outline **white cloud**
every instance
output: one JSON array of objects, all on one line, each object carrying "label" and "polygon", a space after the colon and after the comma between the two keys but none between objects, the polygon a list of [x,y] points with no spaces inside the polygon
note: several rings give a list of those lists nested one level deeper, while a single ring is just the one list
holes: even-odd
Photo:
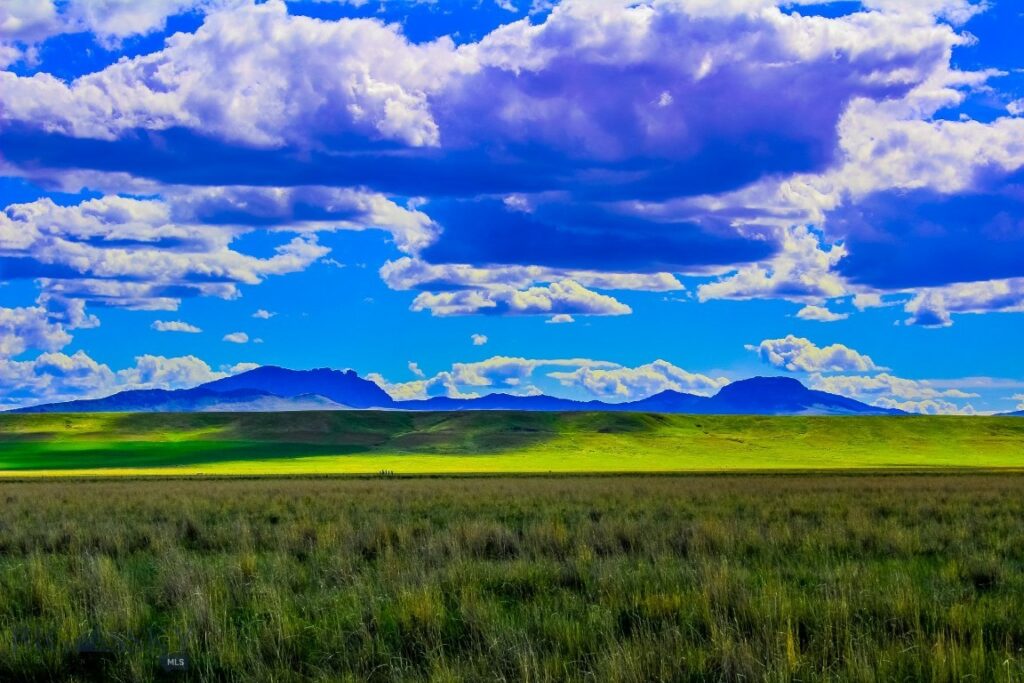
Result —
[{"label": "white cloud", "polygon": [[439,316],[481,314],[519,315],[570,314],[593,315],[621,315],[630,313],[632,309],[610,296],[596,293],[590,288],[605,289],[654,291],[673,291],[683,289],[681,283],[670,273],[635,274],[551,268],[535,266],[499,266],[477,267],[465,264],[431,264],[416,258],[404,257],[384,264],[379,272],[389,288],[400,290],[421,289],[412,305],[413,311],[428,310]]},{"label": "white cloud", "polygon": [[935,288],[921,289],[905,306],[905,311],[911,315],[905,323],[935,327],[944,327],[952,324],[952,314],[960,314],[1002,312],[1024,312],[1024,278],[1008,279],[956,284]]},{"label": "white cloud", "polygon": [[[905,15],[911,20],[926,21],[934,17],[946,19],[955,25],[963,24],[976,15],[987,10],[991,4],[985,0],[863,0],[863,4],[868,8],[880,10],[896,16]],[[814,0],[805,0],[809,3]]]},{"label": "white cloud", "polygon": [[50,37],[61,34],[85,32],[92,33],[104,47],[115,48],[123,38],[147,34],[164,29],[168,18],[186,12],[204,12],[234,4],[240,4],[245,0],[65,0],[58,2],[51,0],[6,0],[0,7],[0,38],[29,44],[41,42]]},{"label": "white cloud", "polygon": [[457,384],[479,387],[501,384],[512,386],[518,385],[531,378],[533,372],[540,367],[556,366],[561,367],[615,367],[614,363],[581,358],[563,359],[530,359],[519,357],[495,356],[482,361],[467,363],[454,363],[450,374]]},{"label": "white cloud", "polygon": [[[226,368],[226,375],[232,375],[238,374],[261,367],[260,363],[246,362],[240,362]],[[222,365],[222,370],[225,369]]]},{"label": "white cloud", "polygon": [[[172,220],[183,223],[194,223],[227,216],[236,217],[239,223],[267,224],[276,230],[304,233],[344,230],[355,231],[374,229],[387,231],[397,247],[405,253],[415,253],[434,241],[441,230],[427,214],[417,208],[414,200],[403,207],[382,194],[358,189],[312,185],[291,187],[233,186],[202,187],[162,186],[158,188],[170,208]],[[303,211],[316,207],[315,219],[308,217]],[[330,265],[344,266],[336,262]]]},{"label": "white cloud", "polygon": [[[637,110],[642,151],[681,153],[680,134],[688,120],[676,110],[707,95],[702,83],[746,64],[777,70],[793,63],[858,63],[866,68],[842,72],[854,81],[917,85],[908,97],[862,98],[844,108],[837,161],[827,173],[773,179],[711,203],[761,199],[760,191],[793,211],[776,214],[790,226],[796,213],[819,219],[829,208],[885,187],[963,190],[980,168],[1018,168],[1024,161],[1024,127],[1010,117],[987,124],[930,120],[936,108],[961,101],[966,90],[983,87],[990,74],[962,74],[949,68],[949,51],[972,40],[933,18],[961,24],[984,5],[963,0],[866,0],[882,12],[827,20],[780,12],[773,0],[691,0],[676,3],[564,2],[543,25],[526,21],[503,27],[479,43],[456,48],[450,40],[412,45],[396,27],[365,20],[330,22],[289,16],[281,1],[251,7],[209,0],[69,0],[65,2],[10,0],[0,10],[0,29],[6,39],[33,42],[60,31],[87,30],[107,42],[160,29],[169,15],[188,10],[214,11],[197,33],[172,37],[163,51],[127,60],[68,84],[46,74],[0,73],[0,126],[11,122],[80,137],[117,138],[135,130],[183,128],[245,146],[282,147],[318,152],[351,135],[413,146],[478,143],[472,116],[462,128],[444,112],[461,90],[483,73],[517,74],[495,95],[496,140],[548,144],[611,160],[629,153],[628,141],[604,125],[608,112],[564,88],[564,96],[540,98],[516,84],[568,58],[586,69],[616,64],[659,66],[674,76],[672,91],[655,82]],[[413,201],[403,208],[381,194],[338,188],[246,188],[161,188],[164,201],[104,197],[72,207],[17,205],[0,216],[0,255],[30,261],[45,295],[56,301],[83,301],[150,310],[173,310],[184,295],[236,297],[242,284],[257,284],[269,275],[296,272],[328,252],[307,231],[377,227],[388,230],[399,249],[414,255],[436,239],[439,229]],[[568,322],[575,315],[620,315],[631,312],[627,304],[592,290],[627,289],[667,291],[683,287],[671,273],[633,274],[518,266],[433,265],[407,257],[380,269],[387,284],[397,289],[423,289],[411,306],[440,316],[484,313],[551,316],[548,322]],[[803,319],[836,320],[825,301],[853,293],[835,269],[846,252],[839,235],[786,226],[781,233],[782,252],[770,260],[739,268],[697,290],[700,300],[779,297],[807,304],[797,315]],[[906,307],[912,324],[947,325],[956,313],[1024,310],[1024,285],[1006,280],[915,291]],[[203,216],[241,211],[276,228],[302,233],[269,258],[254,258],[233,249],[240,227],[203,225]],[[13,356],[29,347],[56,350],[69,343],[72,326],[47,313],[40,328],[8,334],[0,317],[0,353]],[[689,33],[689,42],[661,32],[674,21],[682,25],[753,26],[756,30],[728,42]],[[296,206],[337,210],[330,220],[295,220]],[[882,300],[876,292],[854,297],[858,311]],[[465,288],[430,290],[433,282]]]},{"label": "white cloud", "polygon": [[60,352],[45,352],[31,360],[17,361],[0,359],[0,396],[15,406],[49,400],[63,400],[111,392],[116,385],[116,375],[105,365],[98,363],[80,350],[70,356]]},{"label": "white cloud", "polygon": [[420,378],[424,378],[425,374],[415,361],[409,361],[407,365],[408,369],[416,376]]},{"label": "white cloud", "polygon": [[1024,394],[1014,394],[1012,399],[1019,402],[1016,407],[1017,411],[1018,410],[1024,411]]},{"label": "white cloud", "polygon": [[127,389],[171,389],[186,388],[226,376],[226,373],[214,371],[204,362],[194,356],[169,358],[151,355],[136,356],[135,365],[115,372],[107,365],[98,362],[80,350],[71,355],[58,352],[45,352],[31,360],[19,361],[0,359],[0,401],[15,407],[43,402],[51,402],[100,397]]},{"label": "white cloud", "polygon": [[479,333],[471,335],[471,339],[474,346],[480,346],[485,345],[488,341],[488,337],[485,335]]},{"label": "white cloud", "polygon": [[560,313],[582,315],[623,315],[631,313],[631,308],[610,296],[600,294],[586,288],[572,280],[563,280],[544,286],[531,287],[525,290],[505,289],[473,290],[461,290],[437,293],[423,292],[415,298],[411,307],[415,311],[430,310],[434,316],[451,316],[477,314],[500,315],[551,315]]},{"label": "white cloud", "polygon": [[885,408],[893,408],[912,413],[936,415],[973,415],[977,413],[971,404],[961,406],[948,401],[937,400],[909,401],[898,401],[886,398],[876,400],[875,405]]},{"label": "white cloud", "polygon": [[114,139],[137,127],[158,130],[188,128],[233,142],[262,147],[290,145],[311,149],[323,138],[353,134],[368,138],[398,141],[413,146],[437,146],[440,133],[427,104],[426,91],[436,89],[461,63],[450,38],[422,44],[408,43],[396,26],[369,19],[350,19],[332,22],[288,15],[284,1],[277,0],[210,14],[195,34],[179,33],[167,39],[164,50],[120,61],[96,73],[84,76],[66,84],[45,73],[24,77],[0,71],[0,121],[27,121],[51,131],[89,138]]},{"label": "white cloud", "polygon": [[316,242],[315,236],[300,236],[276,247],[274,256],[259,259],[230,249],[240,230],[173,222],[170,206],[163,201],[107,196],[71,206],[59,206],[47,197],[30,203],[9,205],[0,215],[0,255],[25,260],[28,269],[34,269],[44,292],[127,307],[168,309],[176,306],[180,296],[169,296],[164,292],[178,290],[230,298],[238,295],[237,284],[258,284],[267,276],[300,271],[329,251]]},{"label": "white cloud", "polygon": [[858,293],[853,297],[852,304],[859,311],[863,311],[872,308],[877,308],[889,305],[882,298],[880,294],[876,293]]},{"label": "white cloud", "polygon": [[451,373],[442,372],[432,377],[401,383],[391,383],[378,373],[369,373],[366,378],[376,383],[395,400],[420,400],[436,396],[445,396],[453,398],[476,398],[478,394],[471,392],[464,392],[460,390],[452,378]]},{"label": "white cloud", "polygon": [[663,360],[631,368],[618,366],[609,368],[588,366],[569,372],[550,372],[549,376],[559,381],[563,386],[583,388],[596,396],[626,400],[636,400],[668,390],[701,395],[711,395],[730,382],[724,377],[713,378],[702,374],[691,373]]},{"label": "white cloud", "polygon": [[565,314],[557,314],[552,316],[552,317],[545,321],[548,324],[566,324],[576,322],[572,315]]},{"label": "white cloud", "polygon": [[183,321],[168,321],[156,320],[151,325],[152,329],[161,332],[172,332],[199,333],[203,330],[196,326]]},{"label": "white cloud", "polygon": [[837,313],[825,307],[814,305],[806,305],[797,312],[796,316],[801,319],[805,320],[823,322],[833,322],[847,319],[850,315]]},{"label": "white cloud", "polygon": [[495,356],[482,361],[453,364],[450,370],[440,372],[433,376],[402,383],[391,383],[379,374],[374,373],[366,376],[378,384],[393,397],[399,400],[420,399],[436,396],[446,396],[454,398],[472,398],[480,395],[479,389],[491,387],[504,393],[514,393],[520,395],[536,394],[539,390],[529,383],[535,371],[541,368],[581,368],[585,367],[602,368],[614,368],[619,367],[616,363],[580,358],[554,359],[531,359],[520,357]]},{"label": "white cloud", "polygon": [[[980,394],[965,391],[961,388],[946,388],[928,380],[916,380],[899,377],[886,373],[869,376],[845,375],[826,376],[816,375],[809,381],[813,388],[850,397],[879,407],[900,409],[908,412],[928,414],[974,414],[975,410],[970,404],[961,405],[954,401],[975,398]],[[947,380],[943,382],[957,383],[957,380]],[[967,386],[971,383],[969,379],[964,381]]]},{"label": "white cloud", "polygon": [[442,283],[466,288],[507,290],[525,288],[537,283],[551,283],[563,280],[572,280],[585,287],[610,290],[628,290],[662,292],[682,290],[683,286],[674,275],[667,273],[620,273],[573,269],[559,269],[537,266],[498,266],[478,267],[466,264],[431,264],[419,259],[404,257],[385,263],[380,270],[381,276],[389,287],[396,290],[429,289],[431,284]]},{"label": "white cloud", "polygon": [[0,7],[0,39],[24,42],[32,42],[47,34],[56,21],[57,13],[53,0],[6,0]]},{"label": "white cloud", "polygon": [[928,380],[917,380],[902,378],[884,372],[870,376],[848,375],[818,376],[811,377],[811,384],[814,388],[872,402],[880,398],[888,398],[905,400],[952,399],[978,398],[977,393],[963,391],[962,389],[937,387]]},{"label": "white cloud", "polygon": [[116,372],[119,389],[139,389],[162,388],[169,389],[188,388],[223,377],[226,373],[214,372],[207,363],[192,355],[170,358],[153,355],[143,355],[136,357],[136,366]]},{"label": "white cloud", "polygon": [[278,314],[275,312],[271,312],[265,309],[257,309],[252,315],[253,318],[266,320],[272,318]]},{"label": "white cloud", "polygon": [[66,330],[63,324],[53,321],[51,315],[41,305],[32,307],[12,308],[0,307],[0,359],[15,357],[23,353],[30,348],[47,351],[57,351],[71,342],[71,336]]},{"label": "white cloud", "polygon": [[761,360],[775,367],[785,369],[792,372],[824,373],[841,372],[866,372],[883,370],[882,366],[877,366],[871,358],[841,344],[819,347],[805,338],[789,335],[785,338],[763,340],[758,346],[747,346],[748,350],[757,352]]},{"label": "white cloud", "polygon": [[249,336],[244,332],[235,332],[224,335],[223,340],[229,342],[239,344],[243,344],[249,342]]},{"label": "white cloud", "polygon": [[807,227],[800,226],[781,230],[781,251],[769,261],[741,267],[736,272],[721,279],[698,287],[698,299],[703,302],[716,299],[782,298],[800,302],[816,301],[843,296],[846,292],[846,286],[841,277],[832,271],[833,267],[848,253],[842,245],[832,245],[827,251],[823,248],[817,235]]}]

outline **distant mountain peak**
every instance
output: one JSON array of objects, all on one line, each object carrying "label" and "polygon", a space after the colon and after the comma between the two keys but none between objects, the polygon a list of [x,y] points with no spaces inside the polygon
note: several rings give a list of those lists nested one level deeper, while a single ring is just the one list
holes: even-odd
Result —
[{"label": "distant mountain peak", "polygon": [[116,412],[170,411],[191,412],[214,410],[264,411],[324,409],[393,409],[413,411],[432,410],[448,411],[467,410],[584,411],[716,414],[895,414],[901,411],[883,409],[841,396],[810,389],[792,377],[755,377],[730,383],[711,398],[668,389],[643,399],[621,403],[605,403],[597,400],[583,401],[544,395],[489,394],[475,398],[436,397],[422,400],[396,401],[377,384],[361,377],[353,369],[337,370],[329,368],[298,370],[266,365],[188,389],[126,391],[104,398],[22,408],[23,412]]},{"label": "distant mountain peak", "polygon": [[903,411],[881,408],[839,395],[811,389],[795,378],[782,376],[758,376],[733,382],[723,387],[712,399],[713,406],[721,413],[762,414],[898,414]]},{"label": "distant mountain peak", "polygon": [[358,408],[390,408],[395,401],[374,382],[362,378],[353,370],[334,370],[330,368],[318,368],[310,370],[293,370],[277,366],[267,365],[201,385],[205,389],[215,391],[228,391],[237,389],[260,390],[279,396],[288,398],[304,395],[318,395],[342,405]]},{"label": "distant mountain peak", "polygon": [[756,376],[749,378],[735,381],[723,387],[719,393],[733,393],[743,391],[783,390],[788,391],[810,391],[804,384],[795,378],[783,376]]}]

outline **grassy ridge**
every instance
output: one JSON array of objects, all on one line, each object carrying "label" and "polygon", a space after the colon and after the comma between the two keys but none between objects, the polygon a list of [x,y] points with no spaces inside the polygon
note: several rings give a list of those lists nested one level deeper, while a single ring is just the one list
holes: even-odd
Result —
[{"label": "grassy ridge", "polygon": [[404,473],[595,471],[670,471],[736,469],[817,469],[871,467],[963,467],[1014,468],[1024,466],[1024,420],[1009,418],[916,416],[912,417],[796,417],[663,415],[630,413],[543,413],[503,412],[417,413],[374,411],[284,413],[0,415],[0,472],[29,474],[46,472],[134,474],[163,473],[371,473],[386,469]]},{"label": "grassy ridge", "polygon": [[113,652],[94,680],[147,681],[157,677],[156,656],[182,650],[192,658],[191,680],[448,681],[516,680],[1020,681],[1024,672],[1024,475],[795,475],[585,478],[190,480],[0,482],[0,680],[84,680],[75,644],[86,635]]}]

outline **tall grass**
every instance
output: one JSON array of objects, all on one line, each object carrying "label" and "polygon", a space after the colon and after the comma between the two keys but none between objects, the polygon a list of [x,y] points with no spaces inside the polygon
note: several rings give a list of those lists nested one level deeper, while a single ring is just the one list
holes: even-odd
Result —
[{"label": "tall grass", "polygon": [[[150,680],[158,677],[157,656],[169,651],[189,654],[191,680],[431,680],[444,681],[519,680],[1016,681],[1024,677],[1024,475],[794,475],[663,477],[89,481],[0,482],[0,680]],[[91,665],[77,652],[84,639],[113,653]]]}]

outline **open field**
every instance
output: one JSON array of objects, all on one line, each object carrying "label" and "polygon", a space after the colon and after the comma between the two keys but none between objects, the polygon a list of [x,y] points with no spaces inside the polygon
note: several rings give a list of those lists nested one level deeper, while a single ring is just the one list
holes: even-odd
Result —
[{"label": "open field", "polygon": [[1024,466],[1024,419],[990,417],[790,417],[661,415],[634,413],[553,413],[485,412],[427,413],[342,411],[285,413],[0,415],[0,475],[285,474],[374,473],[386,470],[402,474],[435,473],[626,472],[882,468],[1019,468]]},{"label": "open field", "polygon": [[522,680],[1017,681],[1024,675],[1024,474],[771,475],[472,478],[35,480],[0,482],[0,680],[86,680],[76,646],[86,636],[111,654],[88,669],[98,680],[143,681],[157,677],[157,656],[177,650],[191,657],[191,672],[178,680]]}]

